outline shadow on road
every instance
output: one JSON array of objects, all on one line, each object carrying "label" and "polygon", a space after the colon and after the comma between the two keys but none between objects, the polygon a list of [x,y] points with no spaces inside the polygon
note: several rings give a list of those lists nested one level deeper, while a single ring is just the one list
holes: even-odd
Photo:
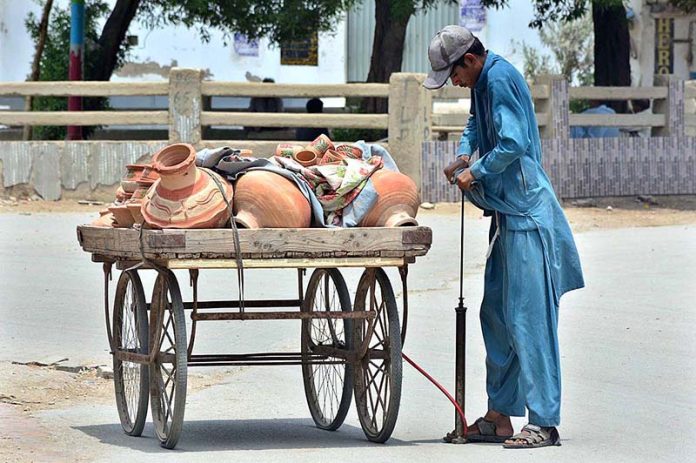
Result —
[{"label": "shadow on road", "polygon": [[[214,420],[186,421],[178,444],[174,452],[224,451],[229,450],[261,450],[311,448],[354,448],[381,445],[367,441],[361,428],[344,424],[338,431],[332,432],[321,430],[315,427],[313,421],[308,419],[268,419],[264,420]],[[87,426],[76,426],[72,428],[98,439],[102,443],[150,453],[172,452],[160,447],[151,424],[147,424],[142,436],[138,438],[125,435],[118,423]],[[413,443],[391,438],[386,445],[391,446],[409,446]]]}]

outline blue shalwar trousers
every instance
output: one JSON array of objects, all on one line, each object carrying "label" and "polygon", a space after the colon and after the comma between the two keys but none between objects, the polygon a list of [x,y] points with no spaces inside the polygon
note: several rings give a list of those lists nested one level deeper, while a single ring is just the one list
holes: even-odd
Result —
[{"label": "blue shalwar trousers", "polygon": [[561,374],[557,333],[558,315],[558,304],[554,297],[553,286],[538,230],[507,230],[504,216],[498,214],[500,229],[497,238],[493,238],[496,217],[492,218],[491,237],[493,241],[492,250],[486,265],[484,296],[480,312],[481,323],[486,352],[488,408],[509,416],[525,416],[525,407],[529,412],[529,423],[545,427],[558,426],[560,421]]}]

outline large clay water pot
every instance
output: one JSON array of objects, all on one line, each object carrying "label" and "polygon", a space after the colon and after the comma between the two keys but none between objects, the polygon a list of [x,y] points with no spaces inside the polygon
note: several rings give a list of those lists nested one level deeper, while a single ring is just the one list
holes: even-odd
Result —
[{"label": "large clay water pot", "polygon": [[268,171],[257,170],[247,172],[236,180],[235,188],[234,211],[236,224],[241,228],[308,228],[311,223],[311,209],[308,201],[299,189],[295,183],[278,174]]},{"label": "large clay water pot", "polygon": [[144,221],[150,226],[156,228],[222,228],[230,218],[228,206],[218,186],[221,186],[228,201],[232,201],[233,193],[231,185],[219,175],[209,170],[195,167],[195,149],[190,144],[174,144],[166,147],[156,153],[153,157],[152,168],[161,176],[150,188],[142,202],[141,211]]},{"label": "large clay water pot", "polygon": [[385,227],[414,226],[418,224],[415,218],[420,204],[420,200],[415,182],[405,174],[384,169],[380,169],[370,177],[379,196],[378,200],[371,210],[364,216],[359,225],[366,227]]}]

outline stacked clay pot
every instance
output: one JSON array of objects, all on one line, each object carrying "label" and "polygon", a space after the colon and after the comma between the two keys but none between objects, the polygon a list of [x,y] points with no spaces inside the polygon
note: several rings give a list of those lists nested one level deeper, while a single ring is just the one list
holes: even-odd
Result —
[{"label": "stacked clay pot", "polygon": [[292,154],[293,159],[305,167],[313,166],[320,162],[321,159],[328,150],[333,150],[334,146],[329,137],[324,134],[321,134],[312,142],[301,150]]},{"label": "stacked clay pot", "polygon": [[420,202],[415,182],[405,174],[384,169],[380,169],[370,177],[379,196],[377,201],[370,211],[364,216],[359,225],[365,227],[385,227],[414,226],[418,224],[415,218]]},{"label": "stacked clay pot", "polygon": [[[230,218],[227,201],[232,201],[233,191],[228,182],[217,174],[209,170],[195,167],[195,150],[192,145],[180,143],[167,146],[156,153],[152,160],[152,168],[160,177],[149,189],[142,201],[141,211],[144,221],[152,228],[222,228]],[[225,197],[219,189],[218,184],[222,187]]]},{"label": "stacked clay pot", "polygon": [[278,174],[268,171],[254,170],[246,173],[238,178],[235,185],[234,207],[235,223],[241,228],[308,228],[311,223],[311,209],[308,201],[299,189],[295,183]]}]

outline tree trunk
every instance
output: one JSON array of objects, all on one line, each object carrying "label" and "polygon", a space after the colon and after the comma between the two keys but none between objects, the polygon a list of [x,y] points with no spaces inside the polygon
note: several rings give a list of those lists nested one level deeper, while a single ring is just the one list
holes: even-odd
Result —
[{"label": "tree trunk", "polygon": [[108,81],[115,69],[119,50],[125,38],[130,24],[135,16],[142,0],[118,0],[107,20],[98,41],[99,51],[95,68],[94,75],[88,76],[89,80]]},{"label": "tree trunk", "polygon": [[[416,12],[411,2],[411,7],[400,6],[399,12],[395,12],[391,0],[375,0],[375,30],[371,61],[367,82],[374,83],[388,83],[392,73],[401,71],[406,32],[407,27],[410,17]],[[388,109],[387,98],[368,98],[364,100],[363,109],[368,113],[386,113]]]},{"label": "tree trunk", "polygon": [[[52,8],[53,0],[47,0],[42,12],[41,20],[39,26],[39,34],[34,57],[33,59],[29,81],[38,81],[40,76],[40,63],[47,37],[50,12]],[[30,140],[32,137],[32,126],[26,125],[23,129],[23,140]],[[25,99],[25,111],[31,111],[32,105],[32,97],[28,95]]]},{"label": "tree trunk", "polygon": [[[592,7],[594,30],[594,82],[595,86],[631,86],[630,63],[630,40],[625,9],[622,2],[618,1],[608,5],[601,5],[594,1]],[[618,113],[625,113],[627,108],[626,101],[615,101],[608,104]]]}]

